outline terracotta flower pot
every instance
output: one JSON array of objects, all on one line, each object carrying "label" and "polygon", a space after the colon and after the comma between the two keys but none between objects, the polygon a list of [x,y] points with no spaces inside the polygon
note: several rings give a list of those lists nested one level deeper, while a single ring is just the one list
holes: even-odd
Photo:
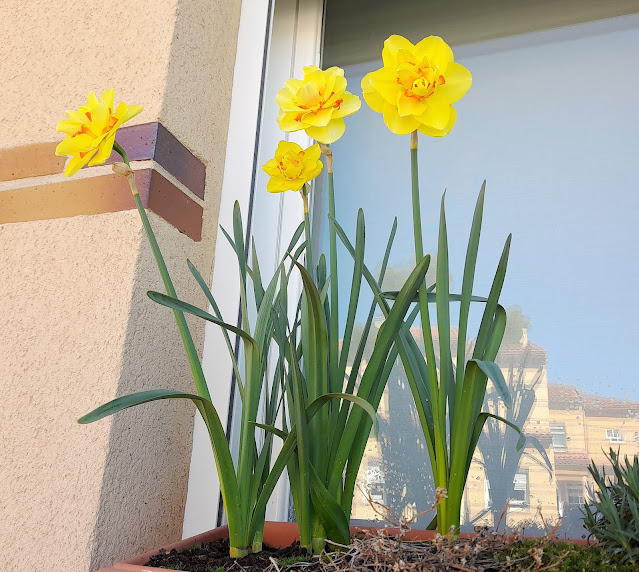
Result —
[{"label": "terracotta flower pot", "polygon": [[[182,549],[189,548],[196,545],[214,541],[221,538],[228,538],[228,528],[226,525],[201,534],[194,536],[126,560],[107,568],[102,568],[97,572],[170,572],[172,571],[144,565],[150,558],[161,550]],[[287,547],[299,538],[297,524],[293,522],[269,522],[265,524],[263,543],[274,548],[283,548]],[[405,540],[432,540],[438,532],[432,530],[409,530],[405,536]],[[361,531],[377,529],[374,527],[351,526],[351,534]],[[579,545],[587,544],[585,539],[559,539]],[[400,530],[393,528],[383,528],[387,534],[397,534]],[[475,533],[462,533],[461,538],[472,538]]]}]

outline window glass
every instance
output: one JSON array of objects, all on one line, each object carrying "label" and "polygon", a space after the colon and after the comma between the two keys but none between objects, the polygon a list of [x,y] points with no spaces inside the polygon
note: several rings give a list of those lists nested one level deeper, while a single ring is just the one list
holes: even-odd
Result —
[{"label": "window glass", "polygon": [[[510,260],[501,302],[508,309],[509,323],[497,361],[513,394],[513,407],[506,412],[489,382],[485,408],[499,411],[523,429],[529,439],[525,450],[515,451],[516,433],[489,419],[479,443],[466,487],[462,515],[465,529],[496,523],[508,503],[507,526],[533,521],[541,531],[540,509],[545,519],[564,517],[561,530],[578,537],[582,534],[579,510],[567,510],[581,504],[590,478],[587,469],[591,459],[600,467],[611,444],[624,456],[639,452],[639,391],[633,365],[639,317],[637,247],[639,240],[639,163],[637,156],[639,74],[634,73],[639,42],[639,17],[626,17],[454,48],[457,60],[473,73],[473,87],[457,105],[457,124],[445,139],[420,137],[419,161],[425,251],[435,253],[440,199],[445,188],[449,238],[451,292],[458,291],[474,203],[483,179],[488,181],[475,294],[487,294],[506,235],[513,232]],[[394,216],[400,221],[385,289],[393,290],[414,265],[411,216],[409,136],[395,136],[385,127],[382,117],[363,104],[361,111],[346,120],[347,132],[334,146],[337,219],[352,237],[359,206],[366,216],[366,262],[371,270],[378,268]],[[379,440],[371,436],[358,483],[397,514],[421,512],[433,505],[434,491],[428,456],[405,373],[397,362],[381,403]],[[350,92],[361,94],[360,81],[365,74],[379,68],[383,41],[393,30],[381,29],[375,38],[378,48],[375,60],[344,66]],[[318,189],[315,208],[320,250],[328,253],[325,193]],[[352,517],[359,522],[375,518],[364,494],[356,493]],[[352,266],[347,251],[338,251],[341,276],[348,276]],[[328,50],[323,67],[341,63],[337,52]],[[364,321],[370,298],[361,297],[359,321]],[[329,0],[326,38],[332,37],[331,4]],[[346,304],[349,283],[341,283],[340,299]],[[367,44],[373,42],[365,27],[358,32]],[[418,518],[416,526],[427,526],[432,515]],[[422,37],[439,32],[424,25]],[[476,332],[479,316],[474,316],[472,326]],[[414,337],[421,338],[420,328],[413,328]]]}]

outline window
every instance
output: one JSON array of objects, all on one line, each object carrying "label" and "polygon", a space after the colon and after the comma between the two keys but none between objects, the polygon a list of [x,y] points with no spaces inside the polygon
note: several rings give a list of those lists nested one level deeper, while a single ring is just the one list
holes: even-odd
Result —
[{"label": "window", "polygon": [[516,473],[513,482],[513,493],[509,505],[519,507],[528,506],[529,502],[528,473]]},{"label": "window", "polygon": [[619,443],[624,442],[624,440],[621,431],[617,429],[606,429],[606,437],[610,442],[615,443]]},{"label": "window", "polygon": [[550,431],[552,438],[552,442],[554,449],[564,449],[567,447],[567,443],[566,430],[564,425],[550,425]]},{"label": "window", "polygon": [[566,501],[568,505],[584,505],[584,488],[582,482],[566,482]]},{"label": "window", "polygon": [[[620,292],[639,284],[639,267],[628,264],[639,236],[634,220],[639,209],[639,196],[631,190],[639,175],[632,142],[639,127],[635,95],[639,89],[639,76],[627,73],[639,48],[639,15],[596,21],[623,13],[620,0],[600,4],[599,13],[564,14],[571,3],[562,1],[540,12],[542,24],[526,17],[490,18],[491,5],[474,10],[479,26],[442,6],[439,13],[415,0],[396,0],[396,9],[388,10],[382,0],[274,0],[258,148],[249,139],[255,130],[243,116],[257,104],[239,101],[235,91],[248,97],[257,94],[260,86],[243,86],[244,71],[236,68],[232,117],[240,117],[228,132],[248,149],[242,158],[228,145],[226,171],[255,177],[253,232],[272,237],[273,260],[278,258],[290,232],[283,226],[298,221],[298,196],[283,192],[278,205],[264,192],[265,182],[260,168],[280,139],[300,140],[298,134],[284,135],[276,128],[274,95],[288,77],[300,77],[305,64],[337,65],[344,68],[350,91],[361,95],[360,80],[365,73],[378,68],[382,42],[395,32],[415,41],[430,33],[443,36],[454,48],[456,60],[470,68],[475,82],[467,97],[456,105],[459,119],[451,135],[439,140],[420,138],[420,161],[426,248],[431,253],[436,242],[438,200],[446,187],[452,265],[461,263],[475,197],[483,178],[488,178],[485,219],[476,284],[477,294],[487,293],[504,236],[513,230],[513,249],[502,302],[506,307],[519,304],[524,319],[517,332],[509,332],[506,351],[499,355],[508,384],[519,383],[523,391],[512,396],[526,415],[518,422],[534,431],[547,426],[554,408],[564,412],[585,407],[582,392],[627,395],[639,415],[639,387],[620,388],[631,375],[622,362],[611,374],[610,363],[581,361],[578,356],[632,353],[632,334],[639,319],[639,302],[625,300]],[[400,270],[412,264],[410,207],[402,190],[411,186],[407,169],[407,138],[392,135],[364,102],[361,111],[348,119],[345,137],[335,143],[337,218],[349,235],[354,230],[357,207],[364,207],[367,226],[367,263],[372,271],[381,255],[394,215],[400,220],[391,266]],[[419,513],[432,505],[430,471],[427,452],[409,449],[395,465],[384,461],[385,472],[364,462],[360,478],[392,506],[391,487],[407,490],[407,497],[389,508],[398,514],[411,502]],[[522,507],[551,490],[547,476],[528,472],[529,459],[510,456],[511,444],[501,466],[496,455],[490,464],[497,474],[469,504],[470,519],[487,508],[492,494],[492,511],[500,511],[511,495],[511,505]],[[614,276],[613,295],[595,309],[588,305],[591,293],[582,273],[593,257],[602,265],[598,272]],[[601,415],[588,417],[583,411],[567,422],[575,449],[581,431],[601,440]],[[318,251],[327,252],[325,195],[320,187],[312,194]],[[230,211],[236,190],[248,185],[225,175],[223,202]],[[566,428],[557,422],[551,432],[553,446],[558,452],[567,449]],[[408,415],[390,399],[387,415],[391,429]],[[592,89],[592,69],[605,69],[614,82]],[[418,442],[422,435],[404,422],[400,444]],[[257,33],[247,28],[237,50],[253,44]],[[582,120],[595,109],[606,110],[602,123]],[[461,269],[450,266],[453,292],[460,287]],[[481,478],[485,470],[474,463],[469,479]],[[256,173],[238,165],[249,165],[257,148]],[[552,503],[543,515],[556,516],[560,505]],[[255,66],[263,54],[257,52],[244,59]],[[557,29],[558,25],[578,20],[587,23]],[[223,276],[219,260],[216,253],[216,277]],[[418,527],[429,523],[430,514],[416,522]],[[349,264],[348,255],[342,251],[339,264]],[[599,333],[613,329],[617,335],[607,338]],[[324,49],[320,52],[322,24],[325,28]],[[287,502],[286,490],[273,503]],[[600,190],[614,189],[614,201]],[[578,480],[571,499],[579,501]],[[421,18],[418,10],[429,9],[429,18]],[[392,384],[399,395],[410,392]],[[360,25],[365,3],[366,26]],[[348,292],[340,292],[340,300],[348,300]]]},{"label": "window", "polygon": [[372,500],[376,502],[383,503],[384,501],[384,485],[385,481],[383,471],[379,463],[370,462],[366,469],[366,486]]}]

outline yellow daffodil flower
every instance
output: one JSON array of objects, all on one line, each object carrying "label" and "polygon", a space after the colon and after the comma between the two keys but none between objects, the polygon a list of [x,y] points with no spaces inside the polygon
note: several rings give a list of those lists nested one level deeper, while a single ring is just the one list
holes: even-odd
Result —
[{"label": "yellow daffodil flower", "polygon": [[363,97],[373,110],[383,114],[386,125],[394,133],[402,135],[417,130],[426,135],[439,137],[449,133],[456,120],[456,112],[451,104],[462,98],[471,86],[472,80],[471,74],[466,68],[455,62],[452,50],[439,36],[429,36],[415,45],[402,36],[394,35],[385,40],[382,56],[384,67],[365,76],[362,81]]},{"label": "yellow daffodil flower", "polygon": [[274,158],[270,160],[263,166],[263,170],[271,177],[267,184],[267,191],[275,193],[289,190],[298,191],[308,182],[318,176],[324,166],[320,159],[321,151],[318,144],[313,145],[304,150],[297,144],[293,142],[281,141],[278,145]]},{"label": "yellow daffodil flower", "polygon": [[88,164],[90,166],[102,164],[108,159],[112,151],[117,129],[124,123],[142,111],[142,107],[135,105],[128,106],[122,101],[114,110],[114,89],[104,91],[99,102],[94,92],[89,93],[87,102],[77,110],[70,110],[65,113],[70,119],[61,121],[57,124],[57,131],[65,133],[66,137],[57,147],[55,153],[59,156],[72,155],[71,159],[67,164],[64,172],[67,177],[71,176],[84,166]]},{"label": "yellow daffodil flower", "polygon": [[308,135],[320,143],[329,144],[338,140],[345,133],[345,124],[343,118],[356,112],[361,106],[361,101],[357,96],[345,91],[347,83],[342,69],[333,66],[324,72],[316,66],[304,67],[304,80],[290,79],[285,83],[286,87],[277,92],[276,101],[280,107],[280,113],[277,120],[281,129],[286,132],[305,130]]}]

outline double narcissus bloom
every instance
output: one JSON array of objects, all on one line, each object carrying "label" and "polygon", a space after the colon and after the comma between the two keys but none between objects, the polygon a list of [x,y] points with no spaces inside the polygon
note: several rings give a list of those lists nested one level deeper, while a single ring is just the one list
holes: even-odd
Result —
[{"label": "double narcissus bloom", "polygon": [[289,190],[297,191],[301,190],[304,184],[317,177],[323,168],[323,164],[320,159],[321,151],[318,143],[304,150],[297,144],[293,142],[281,141],[278,145],[274,158],[270,160],[263,166],[263,170],[271,177],[266,186],[269,192],[281,192]]},{"label": "double narcissus bloom", "polygon": [[443,136],[449,133],[456,120],[456,112],[451,104],[462,98],[472,84],[471,74],[466,68],[454,62],[453,50],[438,36],[429,36],[415,45],[402,36],[394,35],[385,40],[382,56],[384,67],[365,76],[362,81],[363,97],[373,110],[383,114],[385,123],[392,132],[402,135],[417,131],[430,136]]},{"label": "double narcissus bloom", "polygon": [[332,67],[325,71],[315,66],[304,67],[304,80],[288,79],[285,87],[277,92],[276,101],[280,107],[280,113],[277,120],[281,129],[286,132],[305,130],[308,135],[320,143],[329,144],[338,140],[345,131],[344,117],[355,113],[362,104],[358,97],[346,91],[346,81],[343,70],[337,67]]},{"label": "double narcissus bloom", "polygon": [[108,159],[112,151],[117,129],[124,123],[142,111],[142,107],[135,105],[127,106],[123,101],[114,110],[114,89],[104,91],[99,102],[94,92],[89,93],[87,102],[77,110],[70,110],[66,112],[69,119],[60,121],[57,126],[57,130],[66,134],[66,138],[57,146],[55,153],[59,156],[71,155],[72,159],[68,163],[65,169],[65,176],[70,177],[85,165],[93,166],[103,163]]}]

